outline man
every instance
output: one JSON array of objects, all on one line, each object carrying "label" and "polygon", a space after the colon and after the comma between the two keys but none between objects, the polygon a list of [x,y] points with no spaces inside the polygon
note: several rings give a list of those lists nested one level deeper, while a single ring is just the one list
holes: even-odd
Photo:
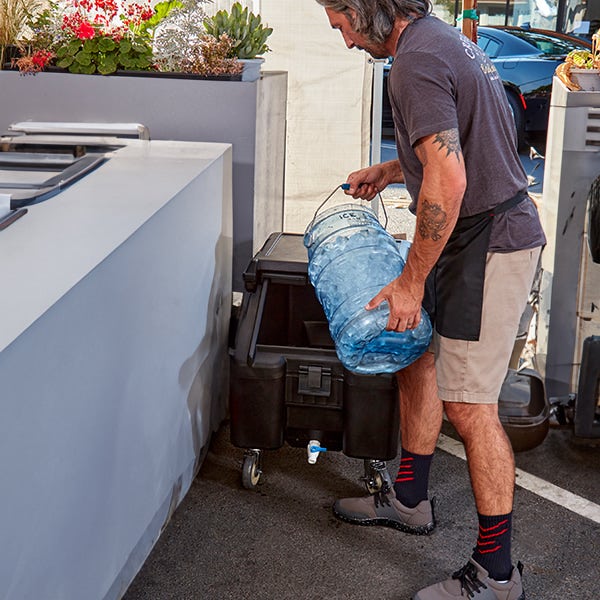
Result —
[{"label": "man", "polygon": [[403,273],[379,292],[365,307],[371,310],[385,300],[391,309],[387,329],[399,331],[418,326],[422,303],[436,322],[432,350],[397,374],[400,392],[401,462],[395,486],[369,497],[338,500],[333,508],[337,517],[351,523],[390,526],[409,533],[429,533],[436,525],[427,492],[429,469],[444,411],[464,442],[479,521],[479,534],[474,552],[466,565],[447,580],[427,587],[416,594],[414,600],[465,598],[516,600],[524,598],[520,567],[513,568],[510,549],[514,478],[514,456],[497,414],[497,399],[510,359],[520,318],[528,298],[544,238],[536,208],[527,194],[527,179],[517,154],[514,124],[499,75],[483,52],[455,29],[430,15],[430,0],[317,0],[325,9],[332,27],[339,30],[348,48],[363,49],[376,58],[393,57],[388,83],[399,159],[350,173],[348,195],[369,200],[391,183],[406,183],[416,220],[414,240]]}]

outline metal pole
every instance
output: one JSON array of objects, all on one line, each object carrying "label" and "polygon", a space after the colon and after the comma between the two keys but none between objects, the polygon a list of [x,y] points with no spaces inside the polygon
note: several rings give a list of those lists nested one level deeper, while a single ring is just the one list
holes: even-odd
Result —
[{"label": "metal pole", "polygon": [[[368,59],[373,63],[372,110],[370,162],[371,165],[381,163],[382,122],[383,88],[383,66],[387,60]],[[379,214],[379,203],[378,196],[371,201],[371,206],[377,215]]]},{"label": "metal pole", "polygon": [[370,59],[374,66],[373,73],[372,107],[371,142],[370,165],[381,163],[382,120],[383,90],[383,66],[386,60],[380,60]]}]

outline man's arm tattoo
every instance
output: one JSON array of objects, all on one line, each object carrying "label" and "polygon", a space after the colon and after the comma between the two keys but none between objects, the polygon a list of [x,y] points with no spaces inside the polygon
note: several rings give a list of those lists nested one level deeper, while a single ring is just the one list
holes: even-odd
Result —
[{"label": "man's arm tattoo", "polygon": [[431,203],[424,199],[420,199],[420,214],[418,230],[422,239],[430,239],[433,241],[439,241],[441,237],[440,233],[446,229],[448,224],[447,219],[447,215],[440,205]]},{"label": "man's arm tattoo", "polygon": [[457,129],[450,129],[437,133],[433,141],[433,142],[439,144],[439,151],[446,150],[446,156],[448,156],[452,153],[454,153],[460,162],[461,149],[459,135]]}]

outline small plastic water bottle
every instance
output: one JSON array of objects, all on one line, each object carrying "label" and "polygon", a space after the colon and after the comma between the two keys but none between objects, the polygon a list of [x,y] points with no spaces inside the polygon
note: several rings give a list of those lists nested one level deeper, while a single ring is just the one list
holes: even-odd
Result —
[{"label": "small plastic water bottle", "polygon": [[338,357],[347,370],[363,374],[395,372],[409,365],[425,352],[431,340],[432,329],[428,314],[422,309],[420,323],[416,328],[402,332],[390,332],[385,330],[389,315],[389,308],[386,302],[368,312],[364,307],[382,288],[401,274],[410,244],[404,241],[397,241],[384,229],[371,209],[360,205],[345,204],[327,210],[316,217],[305,232],[304,243],[308,251],[309,261],[308,274],[317,296],[323,307]]}]

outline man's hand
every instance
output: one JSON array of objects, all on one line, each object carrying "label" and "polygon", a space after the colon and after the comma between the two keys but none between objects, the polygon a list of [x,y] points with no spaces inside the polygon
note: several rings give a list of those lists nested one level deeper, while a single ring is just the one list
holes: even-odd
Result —
[{"label": "man's hand", "polygon": [[398,160],[388,161],[388,162],[375,165],[353,172],[348,176],[347,181],[350,187],[344,192],[356,199],[371,200],[391,183],[401,183],[404,181]]},{"label": "man's hand", "polygon": [[402,281],[402,275],[386,285],[374,298],[373,297],[365,307],[367,310],[371,310],[380,305],[383,301],[387,301],[390,311],[388,322],[385,330],[392,331],[402,332],[408,329],[415,329],[421,321],[421,306],[424,291],[416,292],[411,291],[407,283]]}]

